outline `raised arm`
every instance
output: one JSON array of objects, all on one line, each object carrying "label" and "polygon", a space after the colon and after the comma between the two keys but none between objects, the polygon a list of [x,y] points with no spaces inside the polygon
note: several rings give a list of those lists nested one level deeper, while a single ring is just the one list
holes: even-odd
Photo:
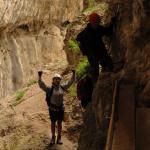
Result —
[{"label": "raised arm", "polygon": [[75,80],[75,70],[72,70],[72,74],[73,73],[71,78],[67,83],[62,85],[62,86],[64,89],[68,89],[73,83]]},{"label": "raised arm", "polygon": [[38,74],[39,77],[38,82],[39,86],[42,90],[46,92],[48,89],[48,88],[44,82],[43,80],[42,82],[42,76],[43,72],[41,71],[39,71]]}]

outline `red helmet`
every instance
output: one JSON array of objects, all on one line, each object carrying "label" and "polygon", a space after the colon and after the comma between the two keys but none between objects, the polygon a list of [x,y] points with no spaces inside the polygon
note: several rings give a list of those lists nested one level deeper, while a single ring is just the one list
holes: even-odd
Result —
[{"label": "red helmet", "polygon": [[93,24],[94,23],[99,23],[101,20],[101,16],[94,12],[95,13],[91,13],[89,16],[89,22]]}]

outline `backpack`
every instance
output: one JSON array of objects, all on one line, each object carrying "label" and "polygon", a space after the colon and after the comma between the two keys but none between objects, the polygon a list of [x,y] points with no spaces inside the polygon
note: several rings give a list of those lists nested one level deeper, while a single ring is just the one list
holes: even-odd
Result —
[{"label": "backpack", "polygon": [[87,99],[91,99],[92,95],[93,89],[92,79],[91,78],[86,76],[87,77],[85,77],[78,81],[77,86],[77,96],[79,100],[83,100],[86,101]]},{"label": "backpack", "polygon": [[78,34],[76,39],[79,43],[79,47],[83,55],[87,55],[85,54],[87,53],[85,49],[87,48],[85,48],[85,44],[84,37],[85,31],[84,30]]}]

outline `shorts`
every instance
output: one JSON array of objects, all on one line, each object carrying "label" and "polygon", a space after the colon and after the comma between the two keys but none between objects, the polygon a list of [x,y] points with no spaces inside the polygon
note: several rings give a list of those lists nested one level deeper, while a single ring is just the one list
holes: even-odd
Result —
[{"label": "shorts", "polygon": [[64,117],[64,110],[54,111],[53,111],[49,109],[50,120],[53,122],[59,121],[63,121]]}]

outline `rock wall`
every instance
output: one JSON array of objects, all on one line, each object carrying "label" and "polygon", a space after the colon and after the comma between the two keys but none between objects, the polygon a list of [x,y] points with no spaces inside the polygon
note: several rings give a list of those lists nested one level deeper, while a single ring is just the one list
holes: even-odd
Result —
[{"label": "rock wall", "polygon": [[107,131],[109,123],[108,115],[109,117],[111,113],[111,111],[110,110],[112,101],[113,89],[113,88],[115,77],[116,76],[110,73],[101,73],[99,80],[94,89],[92,99],[92,103],[90,104],[89,105],[84,115],[83,114],[84,120],[84,124],[81,133],[80,137],[79,142],[78,150],[86,150],[84,149],[93,150],[102,150],[104,149],[107,135]]},{"label": "rock wall", "polygon": [[80,12],[82,9],[82,0],[40,0],[36,1],[30,0],[9,0],[11,1],[4,0],[0,0],[0,98],[1,98],[23,86],[26,83],[34,77],[37,72],[44,64],[55,61],[58,59],[64,59],[63,45],[63,40],[65,33],[64,22],[69,21],[71,22]]},{"label": "rock wall", "polygon": [[[109,114],[110,107],[112,99],[113,85],[114,80],[117,78],[125,82],[133,83],[136,87],[141,89],[140,93],[141,99],[147,99],[149,102],[150,96],[150,37],[150,0],[126,0],[122,1],[116,0],[109,0],[110,5],[109,14],[110,18],[117,15],[116,22],[116,26],[114,30],[114,34],[112,38],[112,44],[113,62],[122,60],[125,62],[124,67],[117,73],[109,74],[101,74],[99,78],[98,82],[94,90],[92,101],[92,109],[87,109],[85,116],[85,123],[83,127],[81,136],[80,137],[78,150],[86,150],[84,149],[93,150],[97,150],[104,149],[105,139],[106,141],[107,122],[105,122],[105,115]],[[94,114],[91,116],[88,114]]]},{"label": "rock wall", "polygon": [[112,15],[114,12],[114,10],[118,8],[118,12],[117,19],[116,28],[114,37],[113,42],[114,43],[112,48],[113,52],[117,59],[123,59],[125,62],[125,66],[122,72],[122,77],[134,82],[139,86],[143,85],[142,86],[144,87],[142,93],[143,98],[149,99],[150,97],[150,44],[150,27],[149,29],[150,23],[150,1],[148,0],[128,0],[124,1],[115,1],[112,6],[111,9]]}]

